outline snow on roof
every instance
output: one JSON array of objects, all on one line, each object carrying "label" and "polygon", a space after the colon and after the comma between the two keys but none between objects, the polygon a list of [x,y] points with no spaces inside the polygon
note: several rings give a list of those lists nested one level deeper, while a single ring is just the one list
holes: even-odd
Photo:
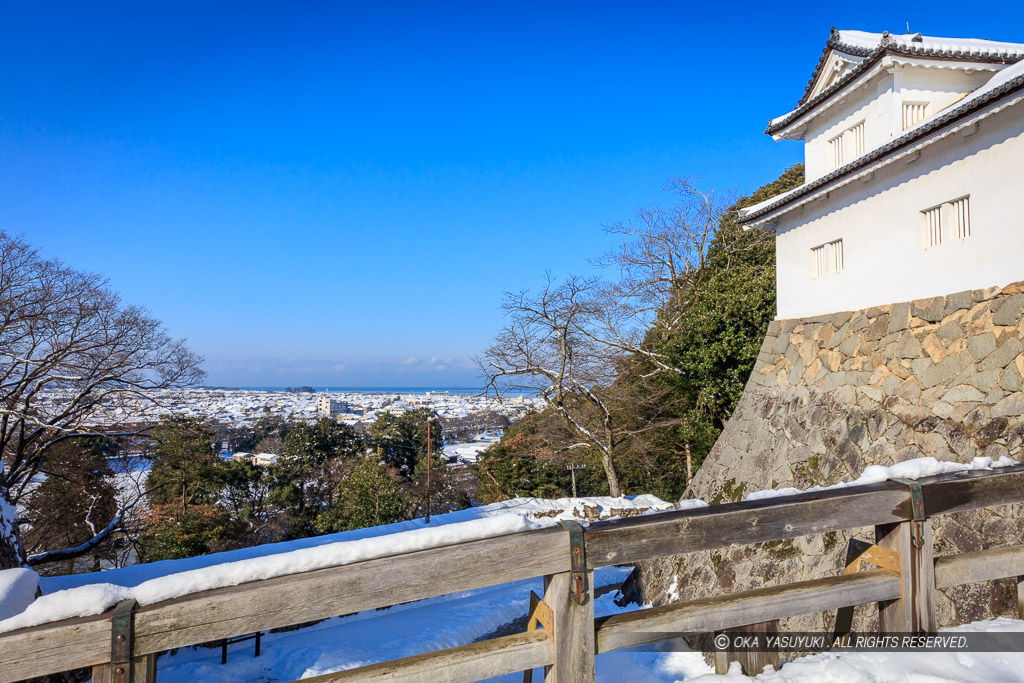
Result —
[{"label": "snow on roof", "polygon": [[1024,87],[1024,59],[997,72],[983,85],[952,106],[940,111],[909,128],[891,141],[813,181],[754,205],[739,210],[738,219],[740,223],[748,222],[775,209],[780,208],[791,200],[805,195],[850,173],[967,115],[995,99]]},{"label": "snow on roof", "polygon": [[968,56],[1004,56],[1024,58],[1024,44],[971,38],[951,38],[924,36],[920,34],[903,34],[875,33],[856,30],[837,30],[829,42],[835,42],[838,50],[845,46],[867,50],[873,50],[883,46],[884,40],[889,45],[897,46],[912,51],[957,54]]},{"label": "snow on roof", "polygon": [[[796,108],[769,121],[766,133],[774,134],[835,94],[856,78],[863,74],[885,54],[897,54],[928,57],[956,61],[977,61],[997,63],[1014,63],[1024,58],[1024,44],[980,39],[931,37],[919,34],[907,35],[891,34],[887,32],[875,33],[853,30],[840,30],[833,28],[822,55]],[[836,53],[847,61],[855,61],[850,58],[860,58],[859,62],[817,95],[811,97],[814,86],[831,53]]]}]

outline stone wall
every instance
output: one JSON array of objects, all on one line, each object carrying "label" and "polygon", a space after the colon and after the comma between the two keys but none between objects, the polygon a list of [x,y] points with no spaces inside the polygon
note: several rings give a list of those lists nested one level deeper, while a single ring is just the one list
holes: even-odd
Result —
[{"label": "stone wall", "polygon": [[[692,483],[689,495],[712,502],[738,501],[749,491],[787,486],[827,485],[856,478],[870,464],[888,465],[923,456],[966,462],[977,456],[1024,458],[1024,321],[1024,282],[1007,286],[806,319],[772,322],[744,394],[727,426]],[[872,539],[872,530],[864,529],[673,557],[642,564],[635,577],[642,600],[660,604],[672,602],[668,588],[676,581],[678,601],[841,573],[849,536]],[[936,555],[978,550],[988,546],[1023,542],[1024,524],[1019,505],[937,518]],[[1010,613],[1016,602],[1012,584],[998,583],[954,587],[939,597],[940,619],[943,625]],[[797,629],[830,629],[833,616],[817,614],[790,620],[783,627]]]}]

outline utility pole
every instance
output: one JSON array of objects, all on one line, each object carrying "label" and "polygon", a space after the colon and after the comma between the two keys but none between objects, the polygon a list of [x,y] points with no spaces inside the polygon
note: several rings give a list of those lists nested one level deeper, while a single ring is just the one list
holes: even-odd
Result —
[{"label": "utility pole", "polygon": [[582,465],[568,465],[566,469],[570,470],[571,474],[572,496],[575,498],[577,495],[576,478],[575,471],[586,466],[581,464]]},{"label": "utility pole", "polygon": [[426,455],[427,459],[426,504],[426,524],[430,523],[431,506],[430,502],[431,480],[431,466],[430,457],[431,435],[431,423],[436,419],[432,416],[427,418],[427,446]]}]

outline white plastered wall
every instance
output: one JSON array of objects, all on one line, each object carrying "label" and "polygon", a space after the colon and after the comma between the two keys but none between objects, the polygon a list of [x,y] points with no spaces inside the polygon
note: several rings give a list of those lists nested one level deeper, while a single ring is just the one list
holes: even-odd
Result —
[{"label": "white plastered wall", "polygon": [[981,86],[1002,66],[978,64],[964,71],[964,65],[937,61],[904,62],[891,60],[878,67],[874,74],[859,84],[850,86],[849,90],[807,123],[803,136],[805,143],[805,172],[808,183],[832,171],[830,140],[860,122],[864,122],[864,151],[868,152],[885,144],[903,132],[902,107],[904,102],[926,102],[929,117],[962,99],[965,94]]},{"label": "white plastered wall", "polygon": [[[899,160],[803,206],[786,213],[776,222],[778,318],[787,319],[850,310],[1024,281],[1024,103],[1019,102],[981,121],[972,136],[959,131],[923,149],[916,161]],[[921,211],[969,194],[972,236],[960,241],[951,239],[933,248],[921,248]],[[810,249],[836,239],[843,239],[844,271],[811,278]]]}]

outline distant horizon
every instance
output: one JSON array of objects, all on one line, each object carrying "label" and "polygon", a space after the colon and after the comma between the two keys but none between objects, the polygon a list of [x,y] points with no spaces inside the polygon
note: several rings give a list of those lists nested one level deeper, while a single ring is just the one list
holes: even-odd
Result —
[{"label": "distant horizon", "polygon": [[[425,386],[387,385],[333,386],[302,384],[298,386],[246,386],[224,385],[203,385],[199,388],[210,390],[272,391],[284,391],[289,388],[296,389],[307,387],[313,388],[313,393],[351,392],[370,393],[412,393],[435,392],[468,393],[484,393],[484,387],[427,385]],[[504,393],[519,395],[533,393],[525,390],[509,390]]]}]

